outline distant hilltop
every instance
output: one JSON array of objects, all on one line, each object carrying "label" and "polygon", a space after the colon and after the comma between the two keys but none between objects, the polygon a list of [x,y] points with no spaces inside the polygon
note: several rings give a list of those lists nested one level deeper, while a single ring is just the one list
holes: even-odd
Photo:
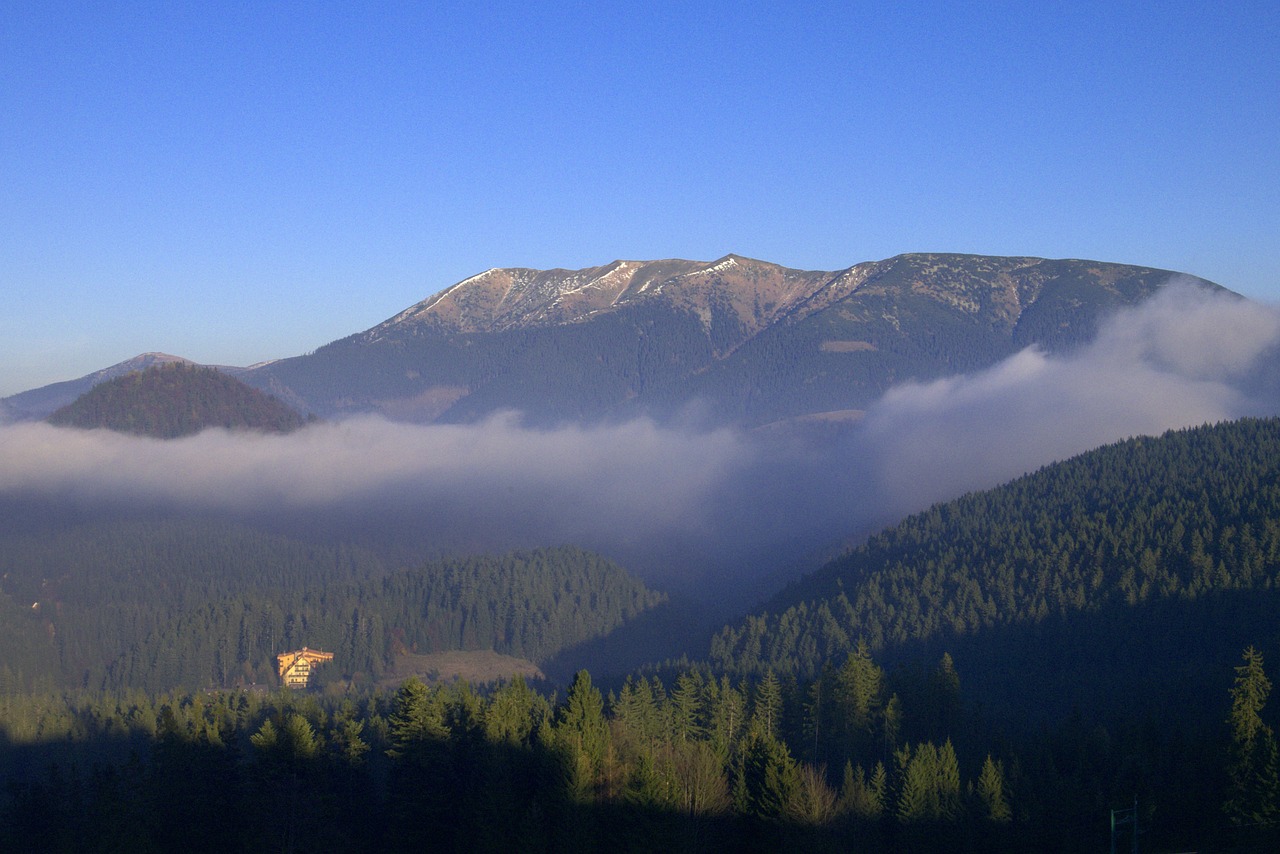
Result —
[{"label": "distant hilltop", "polygon": [[155,363],[143,370],[130,372],[100,383],[71,403],[57,410],[48,419],[51,424],[91,429],[102,428],[158,438],[174,438],[194,434],[209,427],[282,433],[298,429],[306,422],[303,417],[274,398],[215,369],[194,365],[183,360]]},{"label": "distant hilltop", "polygon": [[3,420],[39,420],[45,418],[58,409],[69,404],[98,384],[135,371],[140,371],[161,364],[180,363],[195,364],[179,356],[156,352],[148,352],[76,379],[60,382],[17,394],[4,399],[0,403],[4,405],[5,411],[0,413],[0,417],[7,415]]}]

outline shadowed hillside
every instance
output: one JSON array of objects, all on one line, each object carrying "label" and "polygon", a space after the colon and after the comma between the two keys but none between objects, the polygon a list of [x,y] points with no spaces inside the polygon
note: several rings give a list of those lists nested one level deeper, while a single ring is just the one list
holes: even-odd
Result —
[{"label": "shadowed hillside", "polygon": [[101,428],[165,439],[191,435],[210,427],[278,433],[286,433],[300,428],[306,423],[303,417],[274,398],[215,369],[174,361],[103,382],[48,417],[49,423],[86,429]]},{"label": "shadowed hillside", "polygon": [[[1036,643],[1031,648],[1049,653],[1068,643],[1089,648],[1096,661],[1131,633],[1130,621],[1142,621],[1147,636],[1174,629],[1149,616],[1164,613],[1170,620],[1184,604],[1202,635],[1231,637],[1230,649],[1246,639],[1268,640],[1276,634],[1263,609],[1217,608],[1210,602],[1238,602],[1273,591],[1280,583],[1280,419],[1249,419],[1121,442],[1051,466],[999,488],[969,495],[913,516],[782,591],[760,613],[722,631],[712,643],[712,661],[726,669],[811,674],[861,640],[887,654],[915,645],[978,646],[997,629],[1006,640],[989,650],[1028,649],[1024,642],[1037,634],[1056,639],[1052,649]],[[1194,660],[1206,647],[1183,633],[1185,655]],[[1214,624],[1249,613],[1252,625]]]}]

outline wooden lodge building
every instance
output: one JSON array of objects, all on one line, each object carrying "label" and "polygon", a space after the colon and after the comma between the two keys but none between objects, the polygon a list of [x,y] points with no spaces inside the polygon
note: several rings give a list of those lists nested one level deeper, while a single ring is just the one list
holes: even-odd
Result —
[{"label": "wooden lodge building", "polygon": [[312,650],[304,646],[302,649],[277,655],[278,669],[283,685],[292,689],[304,689],[308,687],[313,669],[323,662],[331,661],[334,657],[333,653]]}]

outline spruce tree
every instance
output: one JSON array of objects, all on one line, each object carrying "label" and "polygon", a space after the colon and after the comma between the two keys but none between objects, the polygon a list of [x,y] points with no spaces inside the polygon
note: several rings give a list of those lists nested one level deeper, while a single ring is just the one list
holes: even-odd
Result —
[{"label": "spruce tree", "polygon": [[589,799],[600,773],[608,741],[608,729],[603,713],[603,699],[600,691],[593,686],[588,671],[580,670],[572,681],[555,727],[556,742],[561,746],[569,763],[571,789],[579,799]]},{"label": "spruce tree", "polygon": [[1011,821],[1012,813],[1004,791],[1004,776],[1003,763],[996,761],[988,754],[985,760],[977,782],[977,793],[982,805],[984,818],[989,821],[1002,824]]},{"label": "spruce tree", "polygon": [[1231,735],[1228,764],[1228,795],[1223,807],[1230,821],[1238,826],[1269,823],[1280,817],[1280,758],[1274,733],[1263,721],[1262,714],[1272,686],[1265,673],[1262,654],[1250,645],[1243,653],[1244,663],[1236,668],[1236,675],[1231,694],[1231,709],[1228,719]]},{"label": "spruce tree", "polygon": [[778,731],[782,706],[782,694],[781,685],[773,670],[767,670],[756,687],[751,725],[753,730],[769,738],[775,738]]},{"label": "spruce tree", "polygon": [[796,800],[799,794],[800,780],[798,767],[784,743],[762,731],[752,736],[745,752],[744,778],[747,797],[747,811],[758,818],[780,819],[792,814],[797,807]]}]

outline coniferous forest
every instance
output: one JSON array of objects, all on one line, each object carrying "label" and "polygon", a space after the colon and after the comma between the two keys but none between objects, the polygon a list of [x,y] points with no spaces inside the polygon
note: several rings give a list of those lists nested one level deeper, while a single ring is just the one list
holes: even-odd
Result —
[{"label": "coniferous forest", "polygon": [[614,854],[1280,854],[1280,3],[654,3],[0,2],[0,854]]},{"label": "coniferous forest", "polygon": [[208,427],[280,433],[290,432],[304,426],[306,419],[273,397],[214,368],[173,362],[130,373],[99,384],[71,403],[55,411],[48,419],[51,424],[83,428],[101,428],[164,439],[193,435]]},{"label": "coniferous forest", "polygon": [[342,664],[341,676],[354,685],[371,685],[391,670],[397,655],[452,650],[490,650],[540,663],[567,648],[605,634],[665,599],[604,558],[570,547],[433,561],[394,570],[370,550],[307,544],[229,524],[181,520],[161,523],[91,524],[50,535],[15,535],[0,542],[9,563],[3,580],[0,689],[10,691],[79,688],[114,691],[275,685],[275,654],[306,645],[335,652]]},{"label": "coniferous forest", "polygon": [[[0,848],[7,850],[641,850],[1094,851],[1115,842],[1123,850],[1274,851],[1280,840],[1280,703],[1270,696],[1280,654],[1280,470],[1280,419],[1250,419],[1118,443],[910,517],[781,592],[759,612],[715,633],[703,648],[623,674],[579,672],[568,684],[389,679],[399,656],[442,649],[489,649],[539,661],[568,652],[661,605],[662,597],[602,558],[570,547],[401,565],[372,550],[304,543],[235,524],[194,520],[68,525],[55,536],[16,523],[5,527],[0,682]],[[303,644],[336,652],[312,691],[283,692],[274,680],[273,653]]]},{"label": "coniferous forest", "polygon": [[1191,733],[1169,719],[1132,720],[1109,728],[1078,714],[1030,739],[999,738],[965,699],[962,678],[947,655],[915,685],[914,676],[886,673],[862,646],[818,679],[735,679],[698,668],[680,669],[668,683],[655,674],[631,678],[605,692],[582,670],[561,694],[537,693],[519,678],[479,693],[464,682],[429,686],[412,677],[395,690],[333,694],[246,691],[6,696],[0,705],[5,725],[0,750],[6,796],[0,811],[0,844],[7,850],[87,851],[252,850],[315,851],[518,850],[645,850],[1090,851],[1107,842],[1113,809],[1135,809],[1144,850],[1275,850],[1278,754],[1266,664],[1256,648],[1244,650],[1225,694],[1212,702],[1226,711],[1220,728]]}]

